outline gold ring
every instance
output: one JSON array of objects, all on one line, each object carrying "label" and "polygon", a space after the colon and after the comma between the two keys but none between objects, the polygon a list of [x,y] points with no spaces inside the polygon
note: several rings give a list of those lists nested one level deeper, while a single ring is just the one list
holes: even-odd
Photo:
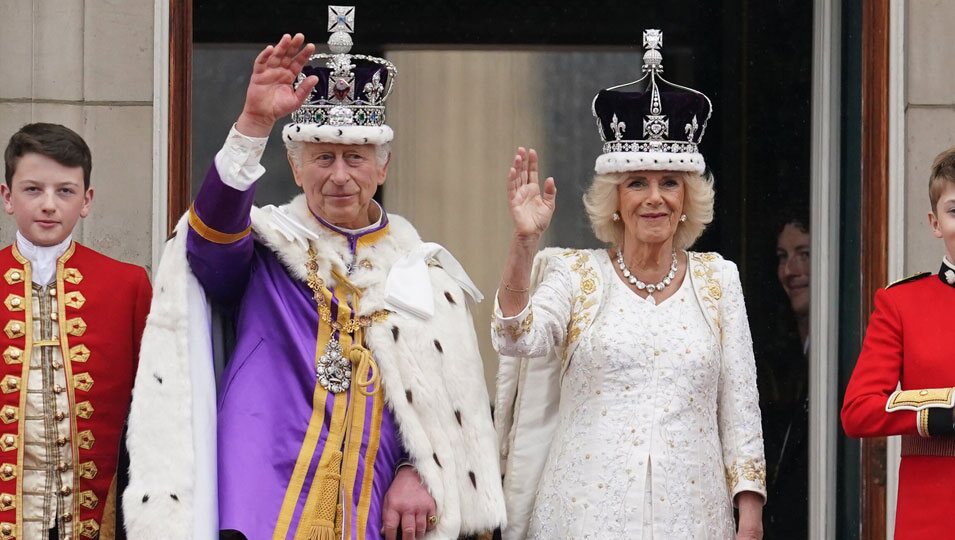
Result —
[{"label": "gold ring", "polygon": [[438,517],[436,515],[432,515],[427,518],[427,519],[429,526],[433,527],[437,525],[438,521]]}]

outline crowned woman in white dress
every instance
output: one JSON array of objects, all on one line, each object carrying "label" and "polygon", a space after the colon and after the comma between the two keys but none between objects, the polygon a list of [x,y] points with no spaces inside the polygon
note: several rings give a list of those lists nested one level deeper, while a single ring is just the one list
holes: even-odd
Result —
[{"label": "crowned woman in white dress", "polygon": [[[539,182],[537,153],[519,148],[508,176],[508,196],[515,231],[498,294],[491,339],[502,357],[495,418],[501,439],[509,522],[504,539],[757,539],[762,537],[761,513],[765,498],[765,466],[752,343],[737,267],[717,254],[687,251],[713,218],[713,179],[697,149],[711,113],[711,103],[703,93],[663,80],[660,31],[645,32],[644,79],[597,93],[593,108],[605,144],[584,202],[596,236],[611,246],[604,250],[538,250],[539,239],[548,226],[557,201],[554,179]],[[734,505],[739,508],[739,524],[734,523]]]}]

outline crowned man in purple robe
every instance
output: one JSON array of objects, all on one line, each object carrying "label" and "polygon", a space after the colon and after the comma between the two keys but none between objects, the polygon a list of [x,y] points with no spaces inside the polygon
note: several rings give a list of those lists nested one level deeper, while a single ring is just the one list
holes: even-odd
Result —
[{"label": "crowned man in purple robe", "polygon": [[[128,533],[137,540],[199,538],[311,540],[402,538],[451,539],[486,534],[505,521],[494,430],[469,304],[482,298],[457,261],[439,245],[423,242],[409,222],[387,212],[371,198],[386,178],[393,132],[385,123],[384,104],[395,81],[396,68],[384,59],[349,54],[355,9],[332,6],[329,21],[331,54],[316,54],[301,34],[287,35],[256,57],[244,108],[212,165],[192,206],[168,244],[155,280],[156,293],[145,336],[129,426],[131,478],[123,499]],[[304,192],[284,206],[253,207],[254,188],[266,172],[259,161],[274,122],[291,113],[293,119],[283,130],[293,179]],[[209,312],[212,305],[234,305],[236,342],[218,382],[214,374]]]}]

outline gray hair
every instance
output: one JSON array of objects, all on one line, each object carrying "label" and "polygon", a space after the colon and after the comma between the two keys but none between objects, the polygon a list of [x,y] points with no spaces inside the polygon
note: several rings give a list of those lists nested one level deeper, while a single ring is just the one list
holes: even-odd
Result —
[{"label": "gray hair", "polygon": [[[284,142],[289,155],[296,166],[300,166],[303,151],[306,143],[302,141],[292,141],[286,140]],[[385,167],[391,154],[391,142],[374,145],[376,162],[379,167]]]},{"label": "gray hair", "polygon": [[[633,175],[633,171],[628,172],[601,174],[595,175],[591,185],[582,198],[596,238],[617,247],[622,246],[624,231],[623,221],[614,222],[612,218],[614,212],[619,211],[619,198],[617,186]],[[709,223],[713,221],[715,192],[713,188],[714,177],[708,171],[704,174],[692,173],[683,173],[685,192],[683,210],[688,219],[684,222],[679,222],[673,241],[674,249],[688,249],[702,234]]]}]

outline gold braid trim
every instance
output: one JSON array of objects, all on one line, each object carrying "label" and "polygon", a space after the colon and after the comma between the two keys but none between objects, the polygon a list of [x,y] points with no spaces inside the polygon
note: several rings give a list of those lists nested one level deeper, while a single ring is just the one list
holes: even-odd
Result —
[{"label": "gold braid trim", "polygon": [[189,215],[189,224],[192,229],[203,238],[211,242],[218,244],[230,244],[238,241],[250,234],[252,228],[251,224],[244,230],[238,233],[226,233],[218,231],[210,227],[203,222],[196,212],[194,204],[190,206]]}]

